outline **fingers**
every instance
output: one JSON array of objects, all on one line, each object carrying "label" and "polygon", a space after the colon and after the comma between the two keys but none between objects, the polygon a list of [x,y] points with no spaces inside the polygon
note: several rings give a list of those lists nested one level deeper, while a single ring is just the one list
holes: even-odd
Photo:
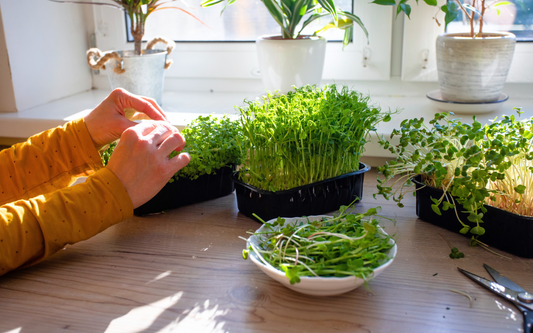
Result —
[{"label": "fingers", "polygon": [[123,109],[132,108],[139,112],[146,114],[150,119],[164,121],[168,122],[167,118],[160,106],[152,99],[147,97],[138,96],[131,93],[123,89],[117,88],[111,93],[116,95],[117,99],[120,101],[120,105]]}]

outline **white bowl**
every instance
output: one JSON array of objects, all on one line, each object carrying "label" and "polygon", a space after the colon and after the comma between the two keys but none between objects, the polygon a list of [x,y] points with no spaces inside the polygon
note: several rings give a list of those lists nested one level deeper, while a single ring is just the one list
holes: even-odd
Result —
[{"label": "white bowl", "polygon": [[[289,279],[286,277],[284,272],[269,265],[265,265],[254,251],[250,251],[249,256],[254,263],[266,274],[283,285],[293,290],[307,295],[324,296],[328,296],[342,294],[357,288],[363,284],[364,280],[355,276],[343,277],[300,277],[300,282],[291,285]],[[392,258],[375,269],[372,276],[367,277],[368,282],[380,274],[391,264],[397,253],[397,246],[394,240],[390,239],[390,243],[395,245],[389,251],[388,255]],[[311,221],[321,220],[324,216],[328,218],[332,216],[319,215],[321,216],[314,216],[294,218],[285,218],[286,223],[307,223],[307,218]],[[247,249],[252,244],[259,248],[260,241],[259,236],[252,236],[247,239]],[[263,225],[256,232],[261,232],[265,226]],[[272,222],[277,219],[274,219],[267,222]],[[383,233],[385,233],[381,227],[379,227]]]}]

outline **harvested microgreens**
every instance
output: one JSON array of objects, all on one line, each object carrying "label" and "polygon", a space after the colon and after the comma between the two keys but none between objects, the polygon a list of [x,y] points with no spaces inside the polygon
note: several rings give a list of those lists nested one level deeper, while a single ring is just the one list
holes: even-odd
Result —
[{"label": "harvested microgreens", "polygon": [[392,111],[383,111],[378,107],[369,104],[369,98],[345,86],[327,85],[325,87],[307,86],[289,91],[286,95],[270,93],[261,100],[253,101],[245,101],[245,107],[239,107],[244,139],[243,146],[243,164],[239,173],[240,180],[262,190],[276,192],[316,182],[360,170],[359,159],[364,150],[364,146],[377,123],[390,121]]},{"label": "harvested microgreens", "polygon": [[390,260],[389,251],[394,245],[392,238],[381,230],[375,217],[379,208],[372,208],[364,213],[353,214],[348,212],[349,206],[342,206],[337,216],[325,217],[318,221],[310,221],[293,224],[285,223],[285,219],[281,218],[269,223],[262,221],[265,225],[261,232],[249,233],[259,241],[250,241],[248,249],[243,251],[243,258],[246,259],[251,251],[255,252],[262,262],[284,272],[291,284],[300,283],[300,277],[339,277],[354,276],[365,280],[372,275],[374,269]]},{"label": "harvested microgreens", "polygon": [[[399,136],[399,145],[394,145],[384,138],[380,139],[380,144],[396,156],[395,160],[377,169],[386,177],[382,180],[378,178],[378,195],[382,195],[387,199],[391,197],[403,208],[401,201],[412,186],[411,179],[419,174],[424,184],[444,190],[440,198],[432,198],[432,210],[438,215],[452,208],[462,226],[460,232],[465,235],[469,232],[473,235],[471,245],[480,245],[475,240],[486,231],[481,225],[484,215],[487,211],[486,204],[521,215],[531,215],[533,204],[533,174],[533,119],[521,120],[519,116],[523,113],[520,108],[514,108],[519,117],[503,115],[500,119],[496,118],[488,125],[483,125],[473,116],[473,124],[463,123],[457,119],[449,119],[447,113],[437,113],[433,120],[429,121],[430,127],[425,124],[423,118],[402,121],[401,128],[393,131],[390,137]],[[467,213],[467,219],[473,226],[468,225],[459,216],[458,212]]]},{"label": "harvested microgreens", "polygon": [[457,259],[464,258],[464,253],[460,252],[459,251],[456,247],[453,247],[439,232],[439,235],[447,244],[450,248],[451,249],[451,253],[449,255],[450,258],[453,259]]},{"label": "harvested microgreens", "polygon": [[470,308],[472,308],[473,304],[473,302],[472,297],[468,294],[467,293],[452,289],[449,290],[449,291],[462,295],[468,298],[470,302]]}]

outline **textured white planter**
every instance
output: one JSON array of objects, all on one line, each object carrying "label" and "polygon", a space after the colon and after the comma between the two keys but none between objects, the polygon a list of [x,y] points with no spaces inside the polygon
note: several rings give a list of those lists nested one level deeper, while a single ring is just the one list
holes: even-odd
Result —
[{"label": "textured white planter", "polygon": [[516,37],[510,33],[496,32],[494,33],[483,33],[481,37],[471,38],[468,33],[446,33],[438,36],[436,44],[438,77],[442,98],[449,101],[475,103],[496,101],[500,95],[506,80],[513,57],[516,41]]},{"label": "textured white planter", "polygon": [[301,87],[308,84],[313,85],[320,85],[323,69],[327,42],[325,38],[317,36],[301,36],[296,39],[282,39],[281,36],[262,36],[256,40],[256,44],[258,57],[262,79],[265,91],[274,91],[279,90],[282,94],[292,90],[292,86]]}]

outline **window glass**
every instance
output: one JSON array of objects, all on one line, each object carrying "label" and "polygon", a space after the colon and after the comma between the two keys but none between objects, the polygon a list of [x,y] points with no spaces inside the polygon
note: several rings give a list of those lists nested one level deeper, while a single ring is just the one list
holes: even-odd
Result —
[{"label": "window glass", "polygon": [[[484,23],[483,32],[494,31],[509,31],[516,35],[518,41],[533,41],[533,0],[521,0],[487,1],[488,5],[484,15]],[[462,32],[469,31],[470,27],[468,22],[465,18],[462,12],[455,20],[448,25],[447,32]],[[464,3],[472,3],[468,0]],[[475,26],[478,27],[478,21]],[[500,5],[497,3],[503,3]]]},{"label": "window glass", "polygon": [[[204,0],[192,0],[180,7],[192,14],[203,22],[203,24],[191,16],[175,8],[171,8],[154,12],[148,18],[146,25],[145,41],[157,36],[163,36],[178,41],[197,41],[201,42],[210,41],[220,42],[225,41],[235,42],[242,41],[255,41],[260,35],[280,34],[280,28],[260,0],[238,0],[233,4],[227,7],[221,16],[222,4],[201,9],[200,4]],[[331,21],[326,17],[306,27],[302,34],[312,34]],[[326,37],[330,41],[341,41],[345,30],[331,29],[319,35]],[[353,11],[353,5],[352,0],[337,0],[336,5],[344,10]],[[129,43],[133,41],[129,28],[129,18],[126,17],[128,27],[127,31]],[[307,18],[303,17],[302,22]]]}]

